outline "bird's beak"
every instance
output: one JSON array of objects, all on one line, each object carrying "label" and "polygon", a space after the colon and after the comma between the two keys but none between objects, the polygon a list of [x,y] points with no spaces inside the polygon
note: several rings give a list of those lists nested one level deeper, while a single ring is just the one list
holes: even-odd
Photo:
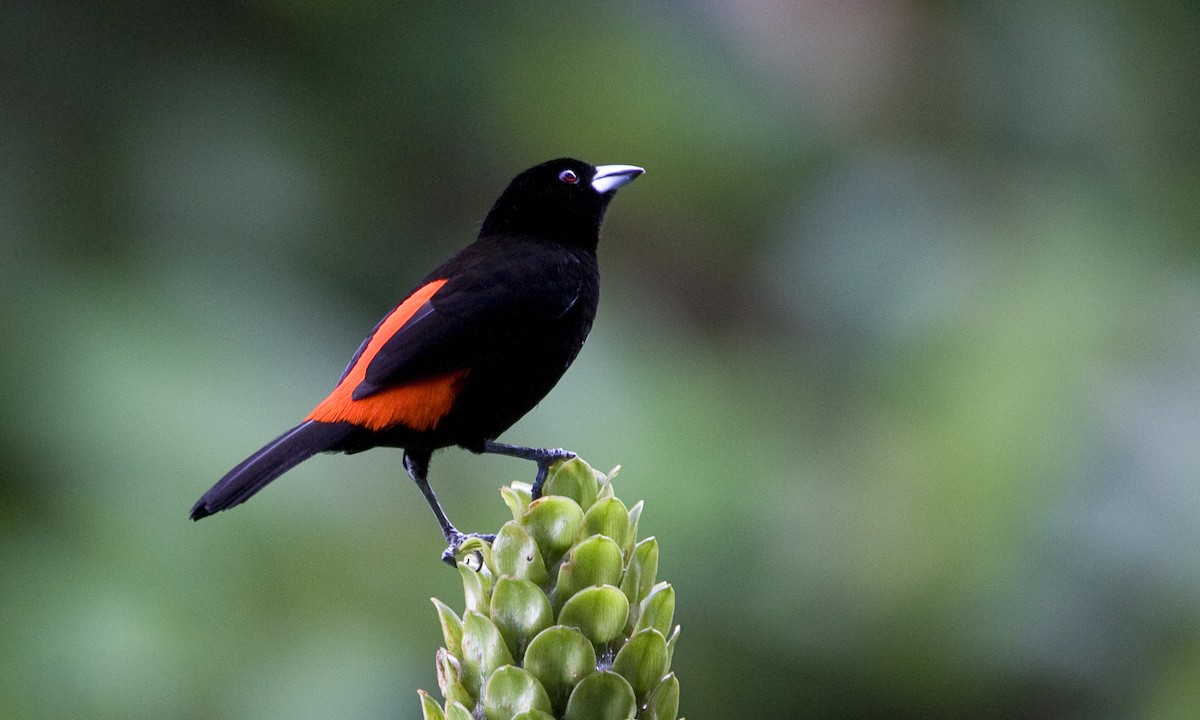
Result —
[{"label": "bird's beak", "polygon": [[630,165],[604,165],[596,167],[596,171],[591,184],[595,191],[601,194],[612,192],[630,182],[646,171],[642,168]]}]

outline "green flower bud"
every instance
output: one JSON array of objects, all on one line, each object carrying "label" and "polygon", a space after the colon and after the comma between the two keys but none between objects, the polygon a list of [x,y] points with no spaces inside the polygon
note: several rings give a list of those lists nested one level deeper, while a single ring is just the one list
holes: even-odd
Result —
[{"label": "green flower bud", "polygon": [[527,644],[538,633],[554,624],[554,615],[548,598],[538,586],[526,580],[502,576],[494,585],[491,599],[490,616],[503,637],[512,657],[519,659],[523,656]]},{"label": "green flower bud", "polygon": [[575,542],[583,521],[583,512],[579,505],[569,498],[557,496],[544,496],[531,504],[527,513],[519,521],[531,533],[542,553],[543,558],[548,564],[556,563]]},{"label": "green flower bud", "polygon": [[580,460],[552,464],[542,498],[532,502],[529,484],[514,483],[500,492],[514,519],[502,526],[491,546],[477,538],[467,539],[458,555],[466,608],[460,615],[437,599],[433,600],[445,647],[437,651],[438,686],[445,701],[441,707],[424,692],[420,696],[423,720],[676,720],[680,686],[670,668],[680,629],[672,626],[676,596],[670,584],[657,581],[660,547],[653,537],[637,543],[637,532],[644,505],[639,502],[630,509],[616,497],[611,480],[616,468],[607,478]]},{"label": "green flower bud", "polygon": [[527,711],[519,713],[512,718],[512,720],[557,720],[554,716],[549,713],[538,710],[527,710]]},{"label": "green flower bud", "polygon": [[617,543],[620,550],[624,551],[629,532],[629,514],[623,502],[614,497],[595,502],[585,513],[584,520],[583,534],[587,536],[599,534],[609,537]]},{"label": "green flower bud", "polygon": [[469,567],[464,562],[459,562],[457,566],[463,581],[466,610],[483,613],[487,613],[489,604],[487,589],[482,575]]},{"label": "green flower bud", "polygon": [[629,512],[629,531],[626,545],[623,549],[628,553],[636,541],[640,518],[643,511],[644,505],[643,501],[638,501]]},{"label": "green flower bud", "polygon": [[543,630],[529,643],[524,660],[525,668],[538,679],[547,692],[556,711],[561,711],[565,706],[570,693],[582,678],[596,669],[597,657],[591,642],[578,629],[559,625]]},{"label": "green flower bud", "polygon": [[628,680],[634,691],[636,698],[640,701],[646,699],[651,691],[655,689],[664,676],[667,665],[667,643],[662,634],[653,628],[648,628],[633,635],[617,654],[611,669]]},{"label": "green flower bud", "polygon": [[571,695],[564,716],[564,720],[629,720],[634,717],[637,707],[632,687],[621,675],[609,671],[594,672],[582,680]]},{"label": "green flower bud", "polygon": [[491,545],[480,537],[468,537],[456,550],[455,555],[458,562],[466,564],[469,569],[480,572],[486,585],[491,571],[481,567],[479,560],[483,559],[483,565],[491,566]]},{"label": "green flower bud", "polygon": [[462,684],[462,668],[458,658],[448,653],[445,648],[440,648],[436,654],[436,659],[439,689],[448,702],[459,701],[469,705],[474,703],[473,697]]},{"label": "green flower bud", "polygon": [[501,492],[502,498],[512,513],[514,520],[518,520],[525,514],[532,499],[531,492],[531,486],[524,483],[514,483],[510,486],[501,487]]},{"label": "green flower bud", "polygon": [[651,694],[646,704],[641,720],[675,720],[678,712],[679,696],[679,683],[675,675],[671,673],[664,678]]},{"label": "green flower bud", "polygon": [[513,664],[513,659],[500,632],[494,623],[486,616],[469,609],[464,615],[462,647],[463,653],[463,685],[473,697],[478,697],[484,680],[500,666]]},{"label": "green flower bud", "polygon": [[423,690],[418,690],[422,707],[423,720],[445,720],[445,716],[441,708],[435,700],[427,693]]},{"label": "green flower bud", "polygon": [[570,460],[557,463],[551,467],[542,491],[544,496],[563,496],[571,499],[582,508],[588,508],[596,501],[600,486],[595,471],[586,463],[577,457]]},{"label": "green flower bud", "polygon": [[496,670],[489,678],[483,696],[484,713],[487,720],[511,720],[515,714],[531,710],[549,711],[551,707],[547,694],[540,683],[528,672],[516,666],[505,666]]},{"label": "green flower bud", "polygon": [[629,611],[628,600],[619,589],[610,585],[602,585],[587,588],[575,594],[564,605],[559,617],[560,624],[579,628],[588,639],[597,647],[605,646],[617,638],[624,631]]},{"label": "green flower bud", "polygon": [[666,670],[670,669],[673,657],[675,646],[681,631],[680,625],[676,625],[671,635],[667,640],[667,663]]},{"label": "green flower bud", "polygon": [[648,594],[656,579],[659,554],[658,542],[653,536],[642,541],[635,546],[620,586],[631,606],[630,623],[629,628],[632,629],[640,614],[640,603]]},{"label": "green flower bud", "polygon": [[525,528],[515,521],[510,521],[502,527],[493,544],[491,570],[496,577],[509,576],[528,580],[539,585],[546,581],[547,573],[545,563],[533,537]]},{"label": "green flower bud", "polygon": [[446,709],[446,720],[475,720],[469,709],[463,704],[459,702],[452,702],[448,701]]},{"label": "green flower bud", "polygon": [[597,585],[615,585],[620,581],[622,573],[622,553],[617,543],[610,538],[602,535],[593,535],[572,547],[560,568],[555,593],[555,605],[560,608],[576,593],[586,587]]},{"label": "green flower bud", "polygon": [[430,598],[435,606],[442,632],[445,647],[451,655],[457,656],[461,655],[462,624],[460,618],[453,610],[436,598]]},{"label": "green flower bud", "polygon": [[675,605],[675,595],[672,586],[665,581],[654,586],[640,605],[639,616],[635,628],[635,632],[650,627],[655,628],[665,636],[669,631],[672,624]]}]

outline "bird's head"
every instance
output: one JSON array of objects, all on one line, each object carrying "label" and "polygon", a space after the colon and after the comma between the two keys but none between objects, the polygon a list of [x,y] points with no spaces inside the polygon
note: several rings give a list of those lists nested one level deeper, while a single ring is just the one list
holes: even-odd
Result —
[{"label": "bird's head", "polygon": [[481,237],[504,232],[550,239],[569,245],[595,249],[606,207],[618,188],[630,182],[644,172],[642,168],[629,165],[606,165],[596,166],[571,158],[561,158],[534,166],[515,177],[493,206],[481,228]]}]

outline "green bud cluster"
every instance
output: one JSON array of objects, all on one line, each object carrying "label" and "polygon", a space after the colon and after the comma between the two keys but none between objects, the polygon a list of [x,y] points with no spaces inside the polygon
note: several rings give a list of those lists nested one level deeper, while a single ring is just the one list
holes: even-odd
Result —
[{"label": "green bud cluster", "polygon": [[656,581],[659,549],[654,537],[636,541],[642,502],[630,509],[614,495],[611,480],[617,470],[605,476],[577,458],[552,466],[540,499],[531,502],[530,485],[518,482],[500,491],[514,518],[503,526],[491,545],[475,538],[463,544],[456,557],[464,585],[465,609],[461,617],[440,600],[434,599],[445,643],[436,654],[437,677],[444,704],[420,691],[424,720],[676,720],[680,685],[669,667],[680,629],[673,624],[675,597],[671,584]]}]

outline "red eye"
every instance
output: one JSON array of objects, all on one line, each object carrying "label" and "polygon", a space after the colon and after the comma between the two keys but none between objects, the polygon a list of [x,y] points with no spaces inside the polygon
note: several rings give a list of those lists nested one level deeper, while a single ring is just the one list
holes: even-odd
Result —
[{"label": "red eye", "polygon": [[568,169],[561,172],[558,177],[560,181],[570,185],[576,185],[579,181],[578,175],[573,171]]}]

